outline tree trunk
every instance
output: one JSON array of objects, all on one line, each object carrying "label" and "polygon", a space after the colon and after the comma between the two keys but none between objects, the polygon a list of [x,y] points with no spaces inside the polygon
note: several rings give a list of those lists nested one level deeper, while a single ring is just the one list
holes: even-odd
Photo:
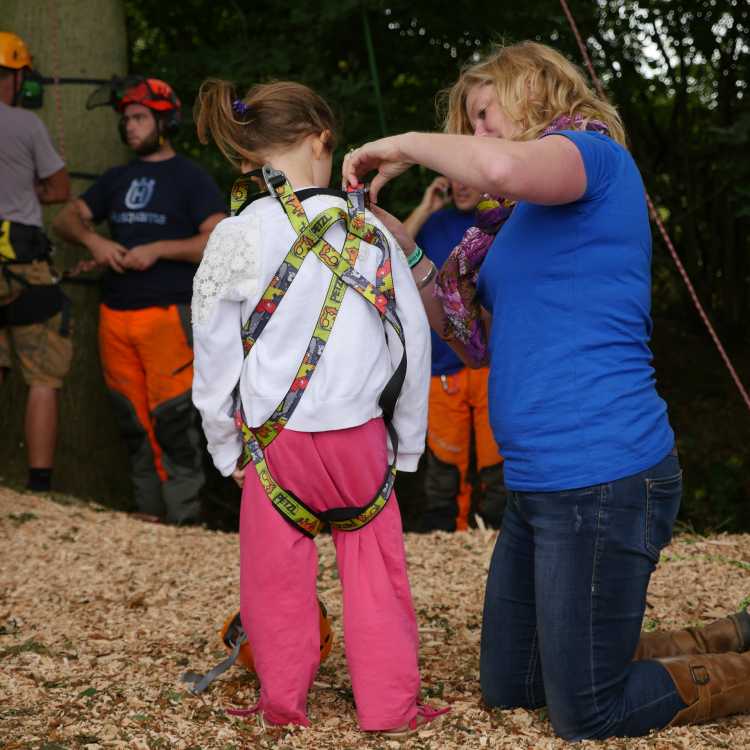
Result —
[{"label": "tree trunk", "polygon": [[[75,351],[73,366],[61,393],[61,407],[54,480],[56,490],[95,499],[119,507],[128,507],[130,492],[125,448],[116,429],[101,374],[97,347],[98,295],[97,285],[66,284],[63,289],[73,302]],[[121,0],[3,0],[3,28],[19,34],[26,42],[34,58],[34,68],[49,77],[108,78],[126,73],[127,59],[125,17]],[[115,115],[109,107],[87,111],[84,102],[95,87],[90,84],[46,85],[43,109],[36,111],[46,125],[69,171],[97,174],[127,159],[127,153],[118,138]],[[18,482],[25,480],[26,462],[23,427],[27,389],[17,368],[0,391],[0,471],[3,481]],[[56,241],[55,265],[60,270],[73,266],[88,251]],[[92,183],[89,179],[73,179],[73,196],[81,193]],[[46,227],[60,206],[45,211]]]}]

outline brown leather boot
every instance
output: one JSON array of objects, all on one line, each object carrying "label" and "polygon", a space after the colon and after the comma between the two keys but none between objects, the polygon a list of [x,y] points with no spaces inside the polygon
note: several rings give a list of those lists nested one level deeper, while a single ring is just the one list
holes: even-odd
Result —
[{"label": "brown leather boot", "polygon": [[673,680],[680,696],[687,706],[674,717],[669,726],[675,726],[706,721],[738,713],[750,711],[750,654],[726,653],[671,657],[657,660],[666,668]]},{"label": "brown leather boot", "polygon": [[735,652],[740,653],[750,650],[750,615],[746,609],[699,628],[690,627],[679,631],[659,631],[642,633],[633,660],[647,660],[682,655]]}]

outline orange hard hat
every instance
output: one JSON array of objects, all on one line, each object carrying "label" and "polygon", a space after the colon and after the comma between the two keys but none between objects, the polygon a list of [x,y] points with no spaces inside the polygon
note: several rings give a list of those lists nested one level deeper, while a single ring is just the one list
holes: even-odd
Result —
[{"label": "orange hard hat", "polygon": [[140,104],[158,112],[166,113],[181,109],[181,102],[169,84],[159,79],[153,78],[144,78],[137,81],[127,87],[115,105],[117,112],[123,112],[126,106],[130,104]]},{"label": "orange hard hat", "polygon": [[24,41],[17,35],[11,32],[0,31],[0,67],[4,67],[18,70],[32,66],[32,58]]},{"label": "orange hard hat", "polygon": [[[318,599],[319,609],[320,649],[320,662],[324,661],[330,653],[333,642],[333,636],[330,621],[324,604]],[[238,611],[226,620],[220,632],[222,643],[231,652],[240,634],[244,632],[240,618],[240,612]],[[254,662],[251,648],[249,642],[245,641],[241,646],[237,661],[249,670],[254,672]]]}]

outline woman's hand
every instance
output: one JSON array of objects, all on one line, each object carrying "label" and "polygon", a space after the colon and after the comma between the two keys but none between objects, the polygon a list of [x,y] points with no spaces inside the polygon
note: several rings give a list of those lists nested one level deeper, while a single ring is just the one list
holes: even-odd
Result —
[{"label": "woman's hand", "polygon": [[399,135],[373,141],[351,151],[345,157],[342,168],[344,186],[356,187],[361,182],[363,177],[372,170],[377,170],[377,174],[370,183],[370,201],[375,205],[380,190],[387,182],[406,171],[413,163],[405,160],[400,146],[405,135]]},{"label": "woman's hand", "polygon": [[428,216],[445,207],[449,200],[450,181],[445,176],[437,176],[430,184],[425,191],[419,207],[426,212]]},{"label": "woman's hand", "polygon": [[416,243],[414,239],[401,221],[380,207],[375,205],[371,205],[370,209],[375,216],[381,221],[397,241],[401,248],[407,256],[414,250]]}]

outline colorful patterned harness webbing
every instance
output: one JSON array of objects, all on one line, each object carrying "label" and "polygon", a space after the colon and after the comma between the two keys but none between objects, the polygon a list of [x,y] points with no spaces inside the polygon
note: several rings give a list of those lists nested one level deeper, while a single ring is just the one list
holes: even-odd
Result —
[{"label": "colorful patterned harness webbing", "polygon": [[[288,392],[268,419],[259,427],[251,428],[247,423],[240,401],[238,386],[235,392],[236,422],[243,439],[243,451],[237,465],[241,468],[252,462],[267,495],[281,515],[311,539],[320,532],[326,522],[338,530],[355,531],[368,523],[383,509],[392,491],[396,474],[397,435],[391,424],[392,414],[405,376],[406,366],[405,340],[402,327],[396,314],[395,293],[391,271],[390,246],[382,231],[365,221],[365,199],[363,190],[350,191],[347,196],[347,212],[335,207],[323,211],[309,221],[298,197],[283,174],[266,165],[261,169],[270,195],[276,196],[298,236],[241,331],[244,354],[246,358],[283,298],[305,259],[311,251],[333,273],[325,300],[305,354]],[[278,484],[268,468],[263,451],[282,431],[299,403],[319,361],[340,309],[347,286],[376,308],[384,324],[389,324],[400,339],[404,353],[400,363],[381,395],[380,405],[392,444],[394,457],[383,482],[374,498],[361,508],[341,508],[317,514],[296,496]],[[354,269],[362,240],[379,248],[381,256],[374,285]],[[329,228],[340,221],[348,231],[342,251],[337,251],[323,238]],[[231,206],[233,215],[247,204],[245,186],[240,182],[233,188]]]}]

